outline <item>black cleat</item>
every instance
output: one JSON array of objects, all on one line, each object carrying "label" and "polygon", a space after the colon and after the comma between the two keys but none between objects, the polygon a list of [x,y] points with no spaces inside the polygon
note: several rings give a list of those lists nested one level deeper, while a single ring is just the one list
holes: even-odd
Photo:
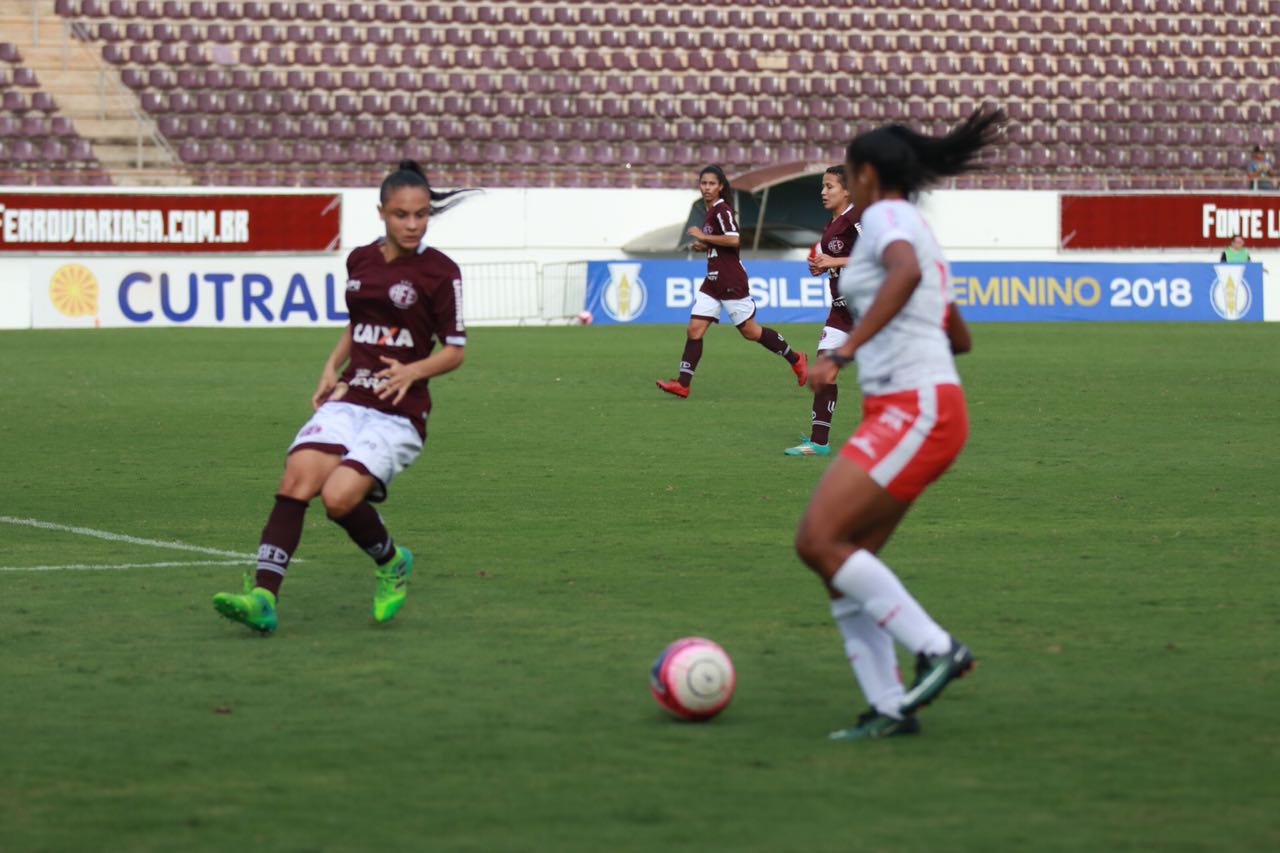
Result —
[{"label": "black cleat", "polygon": [[894,718],[880,713],[873,708],[861,714],[853,727],[834,731],[827,736],[832,740],[854,740],[918,734],[922,728],[918,719],[912,715],[905,715],[901,718]]}]

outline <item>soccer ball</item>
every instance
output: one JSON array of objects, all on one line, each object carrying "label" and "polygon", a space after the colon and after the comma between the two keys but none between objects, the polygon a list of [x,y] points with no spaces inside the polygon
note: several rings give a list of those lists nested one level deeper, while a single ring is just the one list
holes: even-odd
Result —
[{"label": "soccer ball", "polygon": [[583,310],[574,319],[575,324],[584,325],[590,325],[593,321],[593,313],[587,310]]},{"label": "soccer ball", "polygon": [[729,655],[717,644],[702,637],[686,637],[673,642],[665,648],[655,661],[650,673],[650,689],[656,701],[666,710],[676,716],[691,720],[706,720],[716,715],[727,706],[732,697],[735,684],[735,674]]}]

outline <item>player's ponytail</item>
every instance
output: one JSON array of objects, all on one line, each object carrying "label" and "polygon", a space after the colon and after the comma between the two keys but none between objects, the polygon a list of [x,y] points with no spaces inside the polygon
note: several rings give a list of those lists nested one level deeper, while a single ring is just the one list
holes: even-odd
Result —
[{"label": "player's ponytail", "polygon": [[939,178],[953,176],[980,168],[976,162],[977,156],[982,149],[996,142],[1008,119],[1001,108],[982,107],[971,114],[967,119],[945,136],[935,137],[919,134],[900,124],[889,125],[861,134],[849,143],[846,154],[849,162],[855,169],[866,162],[876,170],[882,188],[897,190],[910,197]]},{"label": "player's ponytail", "polygon": [[459,196],[476,191],[470,188],[463,188],[447,191],[436,190],[431,188],[424,169],[417,161],[410,159],[403,159],[393,171],[383,180],[380,190],[380,202],[384,203],[393,191],[402,187],[419,187],[426,191],[431,199],[430,212],[433,216],[444,212],[462,200]]},{"label": "player's ponytail", "polygon": [[731,188],[729,180],[720,166],[716,165],[708,165],[701,170],[699,174],[699,180],[704,175],[709,174],[713,174],[717,179],[721,185],[719,197],[724,200],[731,201]]}]

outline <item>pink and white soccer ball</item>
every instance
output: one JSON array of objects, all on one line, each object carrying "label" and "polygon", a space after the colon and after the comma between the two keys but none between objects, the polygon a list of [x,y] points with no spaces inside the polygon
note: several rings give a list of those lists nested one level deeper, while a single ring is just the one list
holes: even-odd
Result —
[{"label": "pink and white soccer ball", "polygon": [[650,674],[650,689],[658,704],[674,715],[688,720],[706,720],[716,715],[728,705],[734,692],[735,674],[731,660],[723,648],[711,640],[700,637],[685,637],[667,646],[655,661]]}]

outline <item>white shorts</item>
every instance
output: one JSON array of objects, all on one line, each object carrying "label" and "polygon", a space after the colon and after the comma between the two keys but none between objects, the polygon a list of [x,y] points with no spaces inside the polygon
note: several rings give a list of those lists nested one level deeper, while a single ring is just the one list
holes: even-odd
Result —
[{"label": "white shorts", "polygon": [[422,451],[423,443],[416,429],[408,419],[366,407],[342,402],[325,402],[298,432],[289,448],[289,452],[306,448],[317,449],[342,455],[342,464],[374,477],[377,482],[368,499],[377,502],[385,499],[387,487],[394,477],[410,465]]},{"label": "white shorts", "polygon": [[714,322],[718,322],[723,308],[727,309],[734,326],[738,326],[750,319],[754,316],[757,307],[755,301],[749,297],[738,299],[720,300],[702,291],[698,291],[695,295],[691,316],[710,319]]},{"label": "white shorts", "polygon": [[829,326],[824,326],[821,333],[817,348],[819,352],[838,349],[846,343],[850,336],[848,332]]}]

